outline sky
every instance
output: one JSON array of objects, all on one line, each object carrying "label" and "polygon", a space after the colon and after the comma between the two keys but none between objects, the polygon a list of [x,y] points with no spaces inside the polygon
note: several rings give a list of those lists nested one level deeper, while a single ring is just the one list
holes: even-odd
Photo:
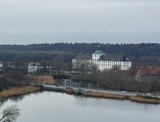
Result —
[{"label": "sky", "polygon": [[123,43],[160,43],[160,0],[0,0],[0,44],[22,44],[45,43],[53,43],[62,42],[73,43],[77,42],[80,43],[84,42],[91,43]]}]

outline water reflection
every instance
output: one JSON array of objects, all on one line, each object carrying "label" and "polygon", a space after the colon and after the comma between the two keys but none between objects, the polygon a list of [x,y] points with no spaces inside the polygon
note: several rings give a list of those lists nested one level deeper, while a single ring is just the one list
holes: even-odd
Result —
[{"label": "water reflection", "polygon": [[41,92],[34,94],[26,95],[21,99],[17,100],[19,101],[9,99],[4,103],[3,103],[2,107],[4,107],[15,104],[19,107],[21,111],[21,115],[17,120],[17,122],[54,122],[52,121],[59,122],[159,122],[160,118],[159,114],[160,112],[160,105],[141,104],[128,101],[124,100],[124,101],[117,100],[103,99],[91,98],[83,97],[79,97],[62,93],[50,92]]},{"label": "water reflection", "polygon": [[28,97],[32,95],[37,95],[43,93],[41,92],[38,91],[38,92],[31,93],[23,95],[12,97],[11,97],[7,99],[1,100],[0,102],[0,106],[2,106],[5,102],[10,101],[12,101],[16,103],[21,101],[22,100],[26,97]]},{"label": "water reflection", "polygon": [[31,94],[30,93],[28,94],[18,96],[9,98],[11,101],[19,102],[20,101],[26,97],[32,95],[32,94],[37,95],[35,94],[40,94],[42,92],[37,91],[39,92],[35,92]]}]

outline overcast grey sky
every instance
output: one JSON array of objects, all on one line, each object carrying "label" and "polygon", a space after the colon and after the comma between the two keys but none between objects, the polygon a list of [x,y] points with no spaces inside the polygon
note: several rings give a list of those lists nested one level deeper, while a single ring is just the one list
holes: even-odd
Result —
[{"label": "overcast grey sky", "polygon": [[113,43],[137,43],[146,42],[160,43],[160,0],[0,0],[0,44],[19,44],[42,43],[69,42],[90,42]]}]

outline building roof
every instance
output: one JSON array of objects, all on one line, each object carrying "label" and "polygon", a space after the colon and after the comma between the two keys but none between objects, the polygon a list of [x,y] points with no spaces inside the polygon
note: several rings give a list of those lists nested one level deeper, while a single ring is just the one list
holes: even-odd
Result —
[{"label": "building roof", "polygon": [[99,50],[97,50],[92,54],[98,54],[105,55],[105,53],[101,50],[97,49]]},{"label": "building roof", "polygon": [[149,75],[153,76],[160,75],[160,68],[152,68],[150,69],[139,69],[137,73],[137,74],[142,76]]},{"label": "building roof", "polygon": [[102,55],[99,60],[108,61],[122,61],[123,59],[121,54],[108,54],[106,55]]},{"label": "building roof", "polygon": [[85,54],[81,53],[75,57],[75,59],[84,60],[91,60],[92,56],[91,54]]},{"label": "building roof", "polygon": [[40,64],[41,63],[36,63],[32,62],[27,65],[29,66],[39,66]]}]

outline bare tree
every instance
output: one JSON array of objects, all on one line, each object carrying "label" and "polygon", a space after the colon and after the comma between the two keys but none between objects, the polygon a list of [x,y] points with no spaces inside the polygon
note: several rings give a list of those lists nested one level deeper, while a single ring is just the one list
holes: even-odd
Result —
[{"label": "bare tree", "polygon": [[20,111],[16,105],[11,105],[13,106],[10,106],[3,110],[2,115],[3,115],[1,119],[0,120],[0,121],[5,122],[14,122],[19,115],[20,115]]}]

